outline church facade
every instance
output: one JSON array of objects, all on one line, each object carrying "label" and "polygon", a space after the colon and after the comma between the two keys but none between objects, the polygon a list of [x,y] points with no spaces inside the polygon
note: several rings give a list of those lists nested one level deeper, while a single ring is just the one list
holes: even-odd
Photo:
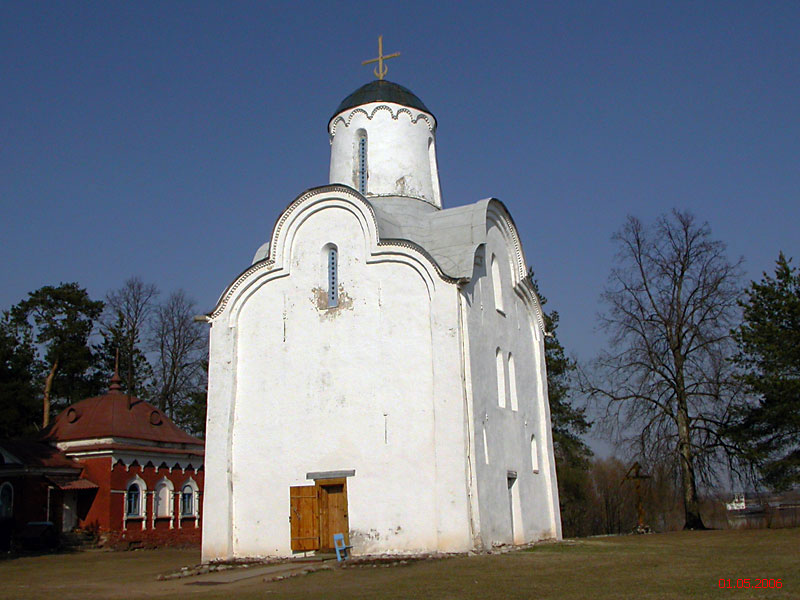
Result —
[{"label": "church facade", "polygon": [[544,324],[516,228],[506,207],[495,198],[453,208],[443,208],[436,159],[436,119],[419,98],[402,86],[380,79],[362,87],[343,101],[328,123],[331,146],[330,185],[307,190],[287,206],[250,266],[230,284],[207,319],[211,328],[202,560],[282,555],[333,548],[333,534],[342,533],[355,554],[463,551],[561,536],[543,348]]}]

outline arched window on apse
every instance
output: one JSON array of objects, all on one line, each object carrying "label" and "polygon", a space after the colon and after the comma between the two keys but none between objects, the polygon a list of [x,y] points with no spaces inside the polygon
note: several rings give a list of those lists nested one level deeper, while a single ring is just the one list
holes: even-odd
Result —
[{"label": "arched window on apse", "polygon": [[517,386],[515,369],[514,358],[510,352],[508,356],[509,384],[510,394],[510,404],[513,411],[518,411],[518,405]]},{"label": "arched window on apse", "polygon": [[531,443],[530,441],[531,451],[532,470],[535,474],[539,472],[538,446],[537,441],[534,435],[531,435]]},{"label": "arched window on apse", "polygon": [[499,265],[496,256],[492,253],[491,260],[491,272],[494,300],[496,309],[499,313],[505,315],[504,311],[502,297],[502,292],[501,279]]},{"label": "arched window on apse", "polygon": [[499,346],[496,350],[497,389],[498,391],[498,405],[502,408],[506,408],[506,387],[505,374],[504,355]]}]

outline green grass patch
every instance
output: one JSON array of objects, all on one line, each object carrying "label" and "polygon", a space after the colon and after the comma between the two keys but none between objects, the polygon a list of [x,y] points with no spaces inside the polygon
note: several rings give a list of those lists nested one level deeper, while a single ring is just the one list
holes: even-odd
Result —
[{"label": "green grass patch", "polygon": [[[690,598],[694,600],[800,598],[800,529],[712,531],[578,539],[559,543],[537,545],[524,551],[413,562],[403,566],[333,569],[273,582],[255,578],[222,585],[187,585],[190,578],[171,581],[156,581],[156,575],[199,562],[198,552],[161,550],[118,553],[90,553],[19,558],[0,562],[0,598],[55,598],[59,600],[109,598],[141,598],[158,599],[196,597],[221,600],[267,598],[293,599],[322,598],[328,600],[351,599],[501,599],[616,600],[620,599],[669,600]],[[719,580],[751,579],[751,589],[720,589]],[[781,580],[781,588],[754,589],[756,580]]]}]

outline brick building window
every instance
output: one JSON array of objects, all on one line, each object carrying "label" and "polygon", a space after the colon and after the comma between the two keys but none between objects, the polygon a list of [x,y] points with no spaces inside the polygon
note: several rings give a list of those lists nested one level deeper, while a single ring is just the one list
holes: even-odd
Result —
[{"label": "brick building window", "polygon": [[136,517],[141,516],[141,489],[137,483],[132,483],[127,487],[126,502],[126,513],[128,517]]},{"label": "brick building window", "polygon": [[193,517],[197,516],[198,500],[198,486],[191,477],[188,481],[183,484],[181,488],[180,501],[181,517]]},{"label": "brick building window", "polygon": [[126,518],[145,517],[145,512],[144,500],[147,487],[144,481],[138,475],[127,482],[125,498],[125,508]]}]

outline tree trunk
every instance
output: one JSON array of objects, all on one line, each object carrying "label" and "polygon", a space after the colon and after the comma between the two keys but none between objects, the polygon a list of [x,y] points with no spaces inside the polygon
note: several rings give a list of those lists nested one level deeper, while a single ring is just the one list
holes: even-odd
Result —
[{"label": "tree trunk", "polygon": [[684,529],[706,529],[702,521],[700,514],[692,456],[690,439],[688,409],[685,397],[679,394],[677,405],[678,439],[679,459],[684,500],[685,520]]},{"label": "tree trunk", "polygon": [[53,364],[46,378],[45,382],[43,404],[43,428],[45,428],[49,425],[50,407],[50,397],[52,385],[59,363],[58,359],[56,359]]}]

